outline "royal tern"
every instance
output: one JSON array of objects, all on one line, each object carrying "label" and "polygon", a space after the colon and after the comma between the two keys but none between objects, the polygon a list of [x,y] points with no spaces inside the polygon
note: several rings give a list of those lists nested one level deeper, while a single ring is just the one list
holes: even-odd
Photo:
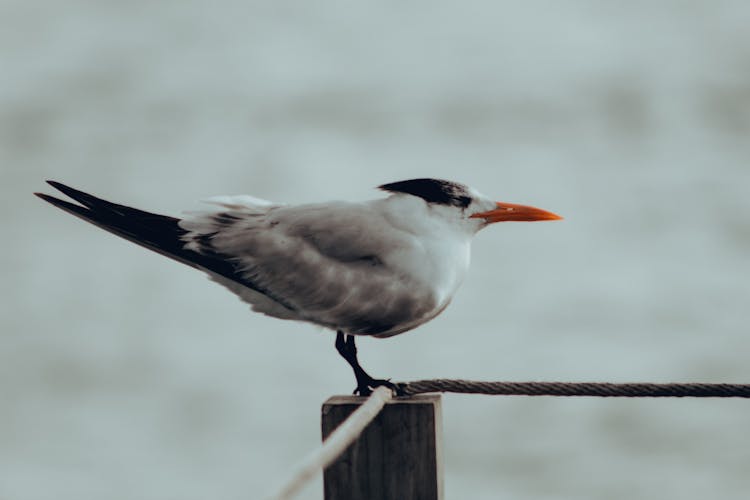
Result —
[{"label": "royal tern", "polygon": [[481,229],[494,222],[556,220],[562,217],[544,210],[528,206],[494,201],[463,184],[435,179],[413,179],[379,186],[390,196],[363,202],[332,202],[296,205],[280,204],[244,195],[215,197],[205,200],[216,208],[187,214],[183,219],[155,214],[106,201],[51,180],[49,184],[74,200],[78,205],[39,192],[34,194],[61,209],[128,240],[207,273],[211,279],[229,289],[258,312],[277,318],[309,322],[337,332],[335,347],[352,367],[358,384],[355,393],[367,396],[373,388],[384,385],[395,388],[388,380],[374,379],[358,363],[354,335],[389,337],[413,329],[440,314],[450,302],[469,267],[471,238]]}]

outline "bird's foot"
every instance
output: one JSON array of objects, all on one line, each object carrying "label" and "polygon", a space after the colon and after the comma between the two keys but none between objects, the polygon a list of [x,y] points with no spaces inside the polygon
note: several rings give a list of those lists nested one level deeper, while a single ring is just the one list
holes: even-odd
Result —
[{"label": "bird's foot", "polygon": [[342,331],[338,331],[335,346],[340,355],[347,361],[354,371],[357,383],[357,387],[353,392],[354,395],[365,396],[369,396],[375,388],[383,386],[388,387],[395,395],[400,396],[404,395],[403,388],[387,379],[373,379],[359,364],[357,357],[357,350],[353,335],[345,335]]},{"label": "bird's foot", "polygon": [[388,379],[374,379],[369,377],[365,379],[358,380],[358,385],[352,394],[362,396],[369,396],[375,388],[383,386],[388,388],[397,395],[401,395],[401,391],[399,387]]}]

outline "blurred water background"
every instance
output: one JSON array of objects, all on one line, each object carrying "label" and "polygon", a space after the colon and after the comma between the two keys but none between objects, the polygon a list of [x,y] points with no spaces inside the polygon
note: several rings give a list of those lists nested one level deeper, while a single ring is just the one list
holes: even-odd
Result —
[{"label": "blurred water background", "polygon": [[[0,500],[258,499],[285,478],[291,466],[319,442],[319,408],[326,397],[353,389],[353,377],[334,349],[330,331],[262,317],[199,273],[84,224],[30,196],[50,177],[119,202],[171,215],[199,207],[195,200],[218,194],[247,193],[274,200],[296,202],[375,197],[380,183],[420,176],[442,177],[467,183],[498,199],[541,206],[566,216],[562,223],[500,225],[487,229],[475,241],[472,270],[451,307],[430,324],[390,340],[360,340],[362,363],[375,375],[402,380],[441,377],[505,380],[750,382],[748,317],[750,241],[750,3],[738,1],[333,2],[4,0],[0,5],[0,217],[3,234],[0,289]],[[745,499],[750,488],[749,408],[746,401],[444,397],[447,499]],[[307,489],[302,498],[322,498],[320,480]]]}]

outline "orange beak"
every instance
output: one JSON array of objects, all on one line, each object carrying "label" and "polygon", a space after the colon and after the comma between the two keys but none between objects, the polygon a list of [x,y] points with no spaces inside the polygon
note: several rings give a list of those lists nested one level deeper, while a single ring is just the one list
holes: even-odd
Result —
[{"label": "orange beak", "polygon": [[533,207],[516,204],[497,202],[497,208],[492,210],[471,215],[470,218],[483,218],[489,223],[512,221],[528,221],[559,220],[564,218],[548,211]]}]

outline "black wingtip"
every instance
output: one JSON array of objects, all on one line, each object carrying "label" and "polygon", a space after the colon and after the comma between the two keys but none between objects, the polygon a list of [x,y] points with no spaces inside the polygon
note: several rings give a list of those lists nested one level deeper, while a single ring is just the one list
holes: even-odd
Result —
[{"label": "black wingtip", "polygon": [[50,180],[45,180],[48,184],[77,201],[83,204],[83,206],[69,202],[41,192],[34,192],[33,194],[43,200],[59,208],[69,211],[74,211],[78,214],[81,209],[85,209],[86,205],[86,200],[85,196],[90,196],[85,193],[80,192],[61,183]]},{"label": "black wingtip", "polygon": [[[66,190],[70,190],[71,188],[59,182],[52,180],[45,180],[46,183],[67,195]],[[38,197],[43,199],[46,201],[51,202],[54,200],[61,201],[57,199],[44,193],[37,192],[32,193]]]},{"label": "black wingtip", "polygon": [[187,233],[179,224],[179,219],[140,210],[130,207],[113,203],[74,189],[56,181],[46,180],[48,184],[81,204],[69,202],[44,193],[34,192],[34,195],[58,208],[107,231],[143,247],[195,268],[220,275],[262,293],[267,293],[239,274],[234,263],[223,254],[217,253],[206,255],[185,249],[185,242],[182,238]]},{"label": "black wingtip", "polygon": [[60,182],[52,180],[46,180],[45,182],[56,189],[60,191],[65,192],[65,190],[71,190],[72,188]]},{"label": "black wingtip", "polygon": [[58,199],[44,193],[38,192],[34,192],[33,194],[38,197],[48,202],[53,203],[53,200],[57,200],[60,201]]},{"label": "black wingtip", "polygon": [[71,213],[78,216],[89,211],[86,207],[57,198],[53,196],[43,193],[35,192],[34,195],[43,200],[55,206]]},{"label": "black wingtip", "polygon": [[103,211],[116,212],[120,215],[128,214],[137,216],[154,215],[134,208],[116,204],[71,187],[56,181],[46,180],[48,184],[85,207],[97,211]]},{"label": "black wingtip", "polygon": [[51,180],[46,180],[48,184],[64,194],[85,205],[89,202],[94,201],[98,201],[98,199],[87,193],[78,190],[59,182]]}]

